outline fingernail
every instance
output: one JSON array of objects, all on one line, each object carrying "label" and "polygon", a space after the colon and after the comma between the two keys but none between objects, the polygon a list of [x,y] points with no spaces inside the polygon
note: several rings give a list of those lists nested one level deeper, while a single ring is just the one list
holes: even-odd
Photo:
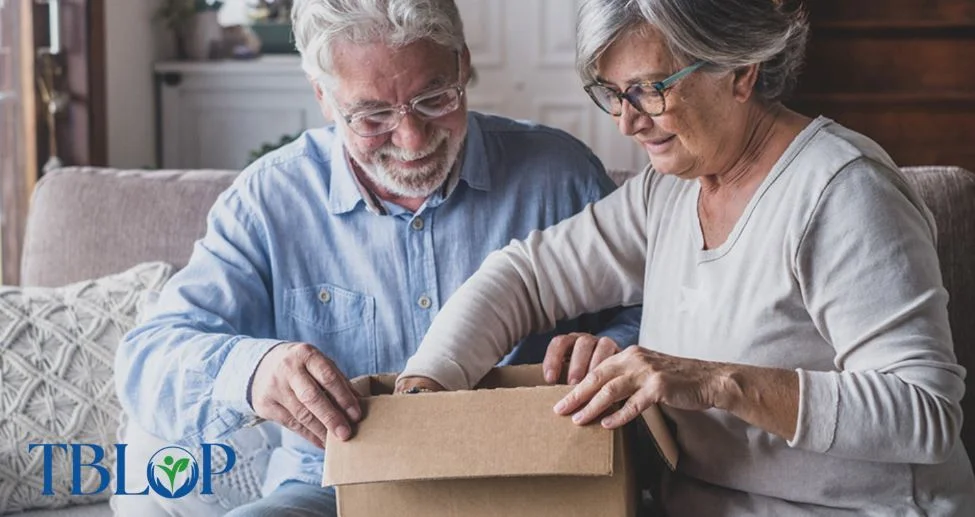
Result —
[{"label": "fingernail", "polygon": [[349,428],[345,426],[341,426],[336,430],[336,434],[343,442],[349,439],[351,433]]},{"label": "fingernail", "polygon": [[550,369],[545,369],[544,372],[544,376],[545,380],[549,383],[553,383],[554,372]]},{"label": "fingernail", "polygon": [[350,418],[355,421],[359,421],[361,417],[361,413],[359,409],[355,407],[350,407],[345,410]]},{"label": "fingernail", "polygon": [[579,380],[577,377],[573,377],[568,380],[568,382],[571,386],[572,385],[578,384]]},{"label": "fingernail", "polygon": [[572,417],[573,422],[578,423],[582,420],[583,416],[581,412],[576,412]]},{"label": "fingernail", "polygon": [[554,407],[554,411],[557,413],[562,414],[565,409],[567,404],[566,403],[564,399],[558,402]]},{"label": "fingernail", "polygon": [[605,428],[610,428],[611,424],[612,424],[611,419],[607,417],[601,420],[601,425]]}]

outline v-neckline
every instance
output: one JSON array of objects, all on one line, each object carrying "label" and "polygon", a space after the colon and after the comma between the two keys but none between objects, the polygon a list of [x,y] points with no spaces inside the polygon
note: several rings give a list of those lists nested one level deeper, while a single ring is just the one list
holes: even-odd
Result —
[{"label": "v-neckline", "polygon": [[758,204],[769,188],[781,175],[807,143],[820,129],[832,120],[825,117],[819,116],[811,122],[796,136],[776,162],[769,173],[763,180],[752,196],[727,237],[722,244],[714,248],[704,249],[705,242],[698,207],[700,202],[701,186],[700,181],[694,180],[693,201],[690,205],[692,228],[695,248],[698,253],[698,264],[702,263],[717,260],[729,253],[742,234]]}]

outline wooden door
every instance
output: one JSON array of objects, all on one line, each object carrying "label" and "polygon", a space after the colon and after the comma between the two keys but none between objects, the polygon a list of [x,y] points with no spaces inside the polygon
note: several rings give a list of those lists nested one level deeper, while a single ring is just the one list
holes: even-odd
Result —
[{"label": "wooden door", "polygon": [[808,115],[824,114],[874,139],[884,147],[900,165],[959,165],[975,171],[975,0],[892,0],[876,1],[816,0],[806,2],[811,11],[812,33],[806,68],[800,81],[798,96],[789,104]]},{"label": "wooden door", "polygon": [[19,265],[21,244],[28,197],[36,177],[34,104],[32,73],[33,51],[30,18],[30,0],[0,0],[0,195],[0,264],[2,268],[2,283],[7,285],[16,284],[19,279]]}]

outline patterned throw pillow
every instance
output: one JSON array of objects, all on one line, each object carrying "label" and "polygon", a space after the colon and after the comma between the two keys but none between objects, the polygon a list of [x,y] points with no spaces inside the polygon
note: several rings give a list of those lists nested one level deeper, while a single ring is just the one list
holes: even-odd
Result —
[{"label": "patterned throw pillow", "polygon": [[[101,445],[108,456],[100,464],[114,465],[114,446],[121,410],[114,391],[113,370],[115,350],[122,337],[135,323],[144,292],[160,289],[173,272],[173,266],[159,262],[141,264],[119,274],[57,288],[19,287],[0,286],[0,515],[33,508],[54,508],[109,499],[110,489],[93,496],[70,496],[71,465],[64,452],[54,449],[53,474],[54,496],[42,496],[44,479],[42,450],[38,447],[28,454],[28,443],[88,443]],[[100,484],[100,476],[94,468],[83,469],[83,491],[92,492]],[[91,449],[85,448],[88,461],[92,459]]]}]

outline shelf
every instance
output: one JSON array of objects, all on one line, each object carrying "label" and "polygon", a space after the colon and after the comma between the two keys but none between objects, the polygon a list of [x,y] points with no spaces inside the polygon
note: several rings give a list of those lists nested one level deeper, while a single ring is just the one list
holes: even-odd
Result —
[{"label": "shelf", "polygon": [[266,55],[252,60],[223,60],[201,61],[169,61],[159,62],[154,65],[155,73],[173,73],[218,74],[223,75],[239,73],[246,74],[252,74],[256,72],[281,73],[302,73],[300,55]]}]

